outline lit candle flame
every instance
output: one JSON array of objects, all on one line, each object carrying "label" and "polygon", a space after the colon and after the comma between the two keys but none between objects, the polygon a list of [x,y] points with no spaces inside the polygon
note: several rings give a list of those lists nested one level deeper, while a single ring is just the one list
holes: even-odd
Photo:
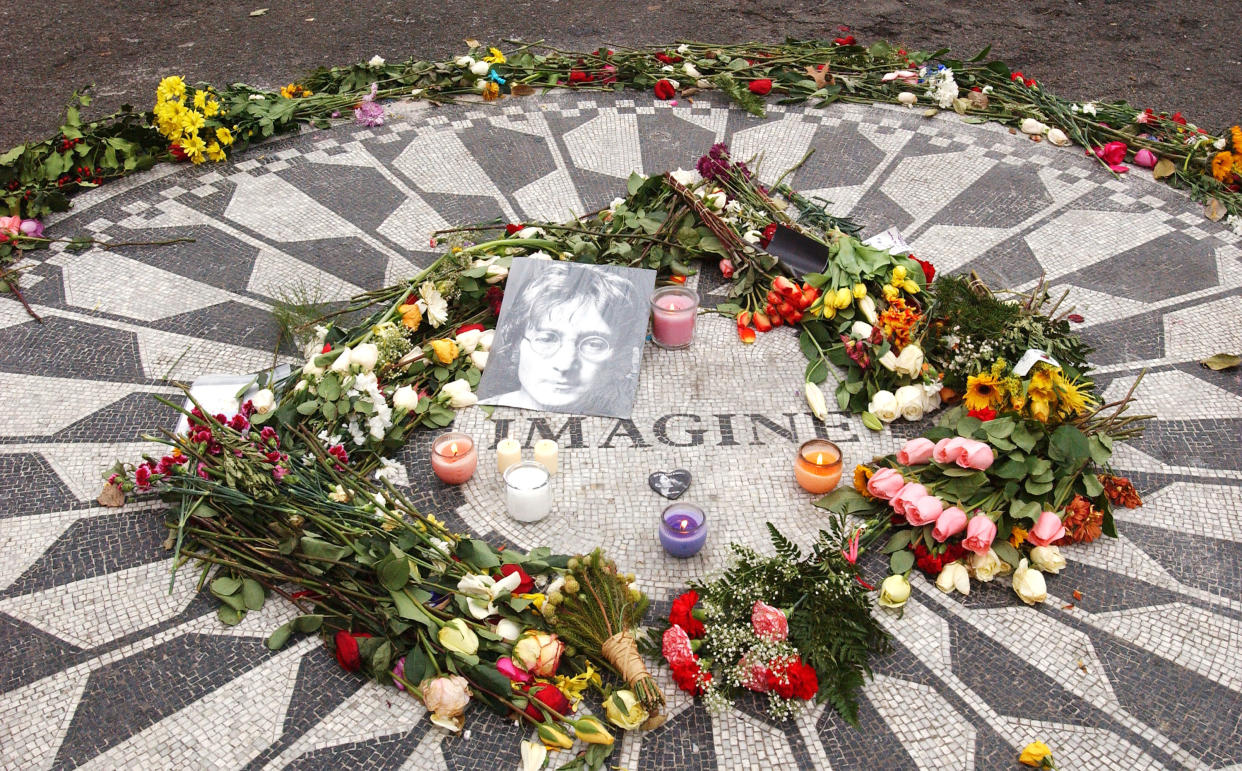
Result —
[{"label": "lit candle flame", "polygon": [[817,454],[816,462],[816,465],[823,465],[824,461],[823,460],[823,455],[824,454],[821,453]]},{"label": "lit candle flame", "polygon": [[449,448],[449,456],[455,456],[458,454],[457,443],[452,441]]},{"label": "lit candle flame", "polygon": [[675,301],[670,300],[667,307],[668,311],[673,311],[677,310],[676,303]]},{"label": "lit candle flame", "polygon": [[688,520],[683,518],[680,522],[679,527],[683,534],[687,530]]}]

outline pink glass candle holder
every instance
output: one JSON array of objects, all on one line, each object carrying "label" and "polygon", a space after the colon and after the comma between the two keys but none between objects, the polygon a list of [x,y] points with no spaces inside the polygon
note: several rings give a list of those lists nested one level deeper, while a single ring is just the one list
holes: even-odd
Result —
[{"label": "pink glass candle holder", "polygon": [[448,484],[462,484],[472,477],[477,465],[478,456],[474,440],[467,434],[456,432],[441,435],[433,441],[431,459],[432,470],[439,479]]},{"label": "pink glass candle holder", "polygon": [[683,349],[689,347],[692,340],[699,303],[698,294],[683,286],[668,286],[657,289],[653,294],[651,300],[652,314],[652,340],[657,346],[667,349]]}]

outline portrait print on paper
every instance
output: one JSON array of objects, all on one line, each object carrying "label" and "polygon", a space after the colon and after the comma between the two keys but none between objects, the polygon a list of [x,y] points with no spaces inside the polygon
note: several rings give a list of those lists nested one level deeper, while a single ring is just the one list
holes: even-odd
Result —
[{"label": "portrait print on paper", "polygon": [[518,257],[512,263],[488,364],[478,387],[480,403],[536,410],[629,419],[632,410],[655,279],[655,271],[614,266],[587,265]]}]

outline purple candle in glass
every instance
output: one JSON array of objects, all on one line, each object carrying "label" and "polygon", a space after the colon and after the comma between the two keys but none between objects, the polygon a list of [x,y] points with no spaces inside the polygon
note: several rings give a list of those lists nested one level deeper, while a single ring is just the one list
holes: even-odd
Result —
[{"label": "purple candle in glass", "polygon": [[699,508],[691,504],[679,502],[671,504],[662,513],[659,537],[664,548],[672,557],[687,558],[698,553],[704,545],[707,535],[707,519],[705,513]]}]

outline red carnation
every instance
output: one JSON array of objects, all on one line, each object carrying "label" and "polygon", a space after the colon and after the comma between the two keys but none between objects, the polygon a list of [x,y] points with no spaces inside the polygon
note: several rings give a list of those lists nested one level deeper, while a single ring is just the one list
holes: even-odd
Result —
[{"label": "red carnation", "polygon": [[699,601],[699,595],[694,591],[687,591],[674,601],[669,617],[670,623],[681,627],[692,640],[702,637],[705,633],[705,628],[701,621],[693,617],[692,613],[694,605]]},{"label": "red carnation", "polygon": [[996,410],[989,408],[983,408],[968,411],[968,416],[973,417],[985,422],[995,419],[997,415]]},{"label": "red carnation", "polygon": [[672,83],[667,79],[661,79],[654,84],[654,93],[657,99],[664,100],[669,100],[674,98],[676,91]]},{"label": "red carnation", "polygon": [[186,160],[188,156],[178,143],[172,143],[169,148],[170,155],[177,161],[182,161]]},{"label": "red carnation", "polygon": [[523,229],[523,225],[510,223],[505,225],[506,236],[507,235],[511,236]]},{"label": "red carnation", "polygon": [[933,282],[935,274],[935,268],[930,262],[922,260],[916,257],[911,256],[911,258],[920,265],[924,274],[926,282],[929,286]]},{"label": "red carnation", "polygon": [[534,589],[534,583],[532,578],[520,565],[512,564],[504,564],[500,566],[500,577],[495,577],[497,581],[516,573],[520,576],[520,580],[517,586],[511,593],[515,595],[529,593]]},{"label": "red carnation", "polygon": [[771,79],[757,79],[749,82],[748,87],[749,91],[755,94],[762,96],[769,94],[771,92],[773,84]]},{"label": "red carnation", "polygon": [[819,688],[817,674],[814,668],[799,660],[790,668],[790,678],[794,685],[794,692],[796,697],[803,700],[810,700],[816,696]]},{"label": "red carnation", "polygon": [[553,711],[563,715],[569,714],[570,705],[566,696],[554,685],[545,683],[527,687],[526,692],[532,699],[523,711],[534,720],[540,722],[544,722],[544,717],[538,706],[533,702],[537,700]]},{"label": "red carnation", "polygon": [[833,42],[837,45],[855,45],[856,41],[855,37],[851,35],[846,35],[848,36],[834,38]]},{"label": "red carnation", "polygon": [[363,633],[355,634],[342,630],[336,633],[334,640],[336,650],[335,655],[339,665],[347,671],[356,672],[361,669],[361,660],[358,639],[371,638],[371,634]]},{"label": "red carnation", "polygon": [[570,82],[577,83],[589,82],[594,80],[594,77],[583,71],[577,70],[571,70],[569,77]]},{"label": "red carnation", "polygon": [[704,686],[713,679],[711,673],[701,670],[697,657],[679,666],[672,668],[672,677],[680,689],[694,695],[701,695],[704,691]]},{"label": "red carnation", "polygon": [[679,56],[674,56],[664,53],[655,53],[655,58],[661,62],[670,65],[680,63],[684,60]]}]

